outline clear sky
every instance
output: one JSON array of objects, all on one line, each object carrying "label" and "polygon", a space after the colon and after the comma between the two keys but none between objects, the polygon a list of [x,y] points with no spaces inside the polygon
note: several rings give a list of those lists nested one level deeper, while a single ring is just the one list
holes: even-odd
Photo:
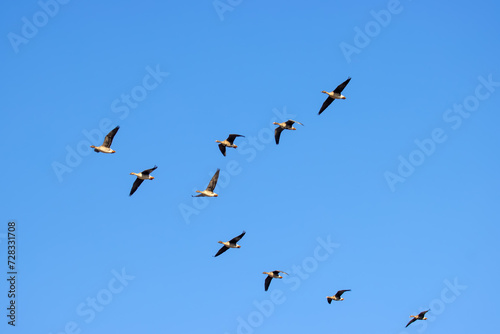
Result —
[{"label": "clear sky", "polygon": [[[0,332],[5,333],[313,333],[496,333],[499,309],[499,176],[500,34],[498,1],[342,1],[125,1],[121,2],[33,0],[5,4],[0,14],[2,60],[1,142],[3,176],[0,218],[1,277],[0,290]],[[16,221],[16,328],[7,324],[7,222]],[[321,116],[316,115],[326,96],[321,90],[330,91],[349,77],[353,78],[343,92],[347,99],[334,102]],[[216,198],[192,200],[195,189],[204,190],[217,167],[221,169]],[[112,146],[116,154],[93,153],[88,145],[100,145],[105,133],[120,125]],[[155,180],[145,181],[132,197],[127,196],[136,177],[128,174],[156,166]],[[272,121],[299,120],[296,131],[283,131],[279,145],[274,144]],[[243,134],[223,158],[215,142],[231,133]],[[238,248],[213,258],[221,244],[246,230]],[[277,269],[291,274],[283,280],[274,280],[266,293],[263,272]],[[405,329],[409,316],[430,308],[429,321],[419,321]],[[345,301],[327,304],[326,297],[346,288]]]}]

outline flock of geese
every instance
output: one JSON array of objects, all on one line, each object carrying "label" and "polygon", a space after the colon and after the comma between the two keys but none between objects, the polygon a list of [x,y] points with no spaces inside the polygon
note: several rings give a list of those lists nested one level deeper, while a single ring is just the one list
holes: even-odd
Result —
[{"label": "flock of geese", "polygon": [[[350,77],[339,85],[332,92],[321,91],[329,96],[323,103],[318,113],[319,116],[336,99],[347,99],[341,93],[350,81]],[[107,134],[101,146],[90,146],[96,152],[107,153],[111,154],[116,152],[111,147],[114,138],[120,127],[117,126]],[[157,169],[157,165],[151,168],[138,173],[131,172],[130,175],[135,175],[136,179],[132,186],[129,196],[132,196],[137,190],[144,180],[151,180],[155,179],[150,174]],[[218,197],[218,194],[214,192],[219,177],[220,169],[217,170],[204,191],[196,190],[197,195],[191,195],[194,197]],[[278,146],[281,134],[285,130],[296,130],[293,124],[297,123],[303,126],[300,122],[292,120],[288,120],[281,123],[273,122],[273,124],[278,126],[275,130],[275,141]],[[246,233],[244,230],[241,234],[228,241],[217,241],[224,246],[213,256],[216,257],[222,254],[231,248],[242,248],[237,243]],[[226,157],[226,148],[237,148],[234,142],[237,137],[244,137],[243,135],[235,134],[230,134],[226,140],[223,141],[215,140],[221,152]],[[267,272],[263,272],[266,276],[264,284],[265,291],[267,291],[273,278],[280,279],[284,278],[279,273],[288,275],[285,271],[278,270]],[[332,301],[343,301],[342,295],[346,292],[351,291],[350,289],[338,290],[335,295],[325,297],[330,305]],[[417,320],[427,320],[425,315],[429,310],[420,312],[418,315],[411,315],[411,319],[406,326],[407,327]]]}]

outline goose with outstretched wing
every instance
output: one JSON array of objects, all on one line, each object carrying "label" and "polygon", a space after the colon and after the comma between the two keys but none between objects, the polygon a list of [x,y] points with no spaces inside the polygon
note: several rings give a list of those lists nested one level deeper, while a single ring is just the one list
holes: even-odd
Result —
[{"label": "goose with outstretched wing", "polygon": [[335,88],[336,89],[331,92],[323,91],[321,92],[324,93],[328,95],[327,99],[325,100],[318,113],[319,116],[335,99],[345,99],[347,98],[343,95],[341,93],[350,81],[351,80],[350,76],[349,78]]},{"label": "goose with outstretched wing", "polygon": [[129,196],[132,196],[144,180],[152,180],[155,178],[154,177],[149,175],[157,168],[156,164],[153,168],[145,170],[140,173],[136,173],[132,172],[129,174],[137,176],[136,180],[134,182],[131,190]]},{"label": "goose with outstretched wing", "polygon": [[218,194],[214,193],[214,190],[216,186],[218,179],[220,171],[220,169],[217,169],[216,173],[215,173],[206,189],[202,191],[198,190],[195,191],[200,194],[195,196],[194,195],[191,197],[218,197]]}]

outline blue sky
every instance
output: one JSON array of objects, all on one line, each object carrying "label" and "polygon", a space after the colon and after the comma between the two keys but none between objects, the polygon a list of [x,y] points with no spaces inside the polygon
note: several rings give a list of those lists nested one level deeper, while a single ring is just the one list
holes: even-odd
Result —
[{"label": "blue sky", "polygon": [[[7,324],[7,280],[1,280],[1,332],[36,333],[259,333],[288,332],[391,333],[494,332],[498,305],[499,211],[498,109],[500,102],[499,4],[493,2],[371,1],[347,2],[319,1],[299,2],[281,1],[128,1],[115,5],[99,2],[40,0],[12,4],[2,10],[0,26],[3,33],[1,150],[4,170],[0,238],[0,251],[6,259],[8,221],[17,222],[16,329]],[[330,91],[350,76],[352,80],[343,92],[348,99],[334,102],[321,116],[316,115],[326,96],[321,90]],[[88,146],[101,144],[103,136],[116,125],[120,126],[112,147],[117,153],[110,155],[93,153]],[[204,189],[217,168],[222,169],[215,199],[192,199],[195,189]],[[272,122],[292,119],[305,123],[295,131],[283,131],[279,147],[274,143]],[[127,196],[135,177],[128,174],[156,166],[154,181],[145,181],[132,197]],[[213,259],[221,240],[228,240],[246,230],[241,246]],[[245,135],[223,158],[214,140],[224,140],[230,132]],[[290,273],[284,280],[274,280],[266,293],[263,272],[277,269]],[[420,321],[405,329],[409,316],[431,307],[428,322]],[[344,301],[327,304],[325,296],[347,288]]]}]

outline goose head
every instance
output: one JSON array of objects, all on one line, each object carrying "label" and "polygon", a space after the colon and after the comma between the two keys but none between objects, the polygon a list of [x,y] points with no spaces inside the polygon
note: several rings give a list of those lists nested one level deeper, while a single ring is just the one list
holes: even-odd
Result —
[{"label": "goose head", "polygon": [[133,175],[138,176],[138,174],[133,172],[131,172],[130,175]]},{"label": "goose head", "polygon": [[90,148],[97,148],[93,145],[91,145]]}]

